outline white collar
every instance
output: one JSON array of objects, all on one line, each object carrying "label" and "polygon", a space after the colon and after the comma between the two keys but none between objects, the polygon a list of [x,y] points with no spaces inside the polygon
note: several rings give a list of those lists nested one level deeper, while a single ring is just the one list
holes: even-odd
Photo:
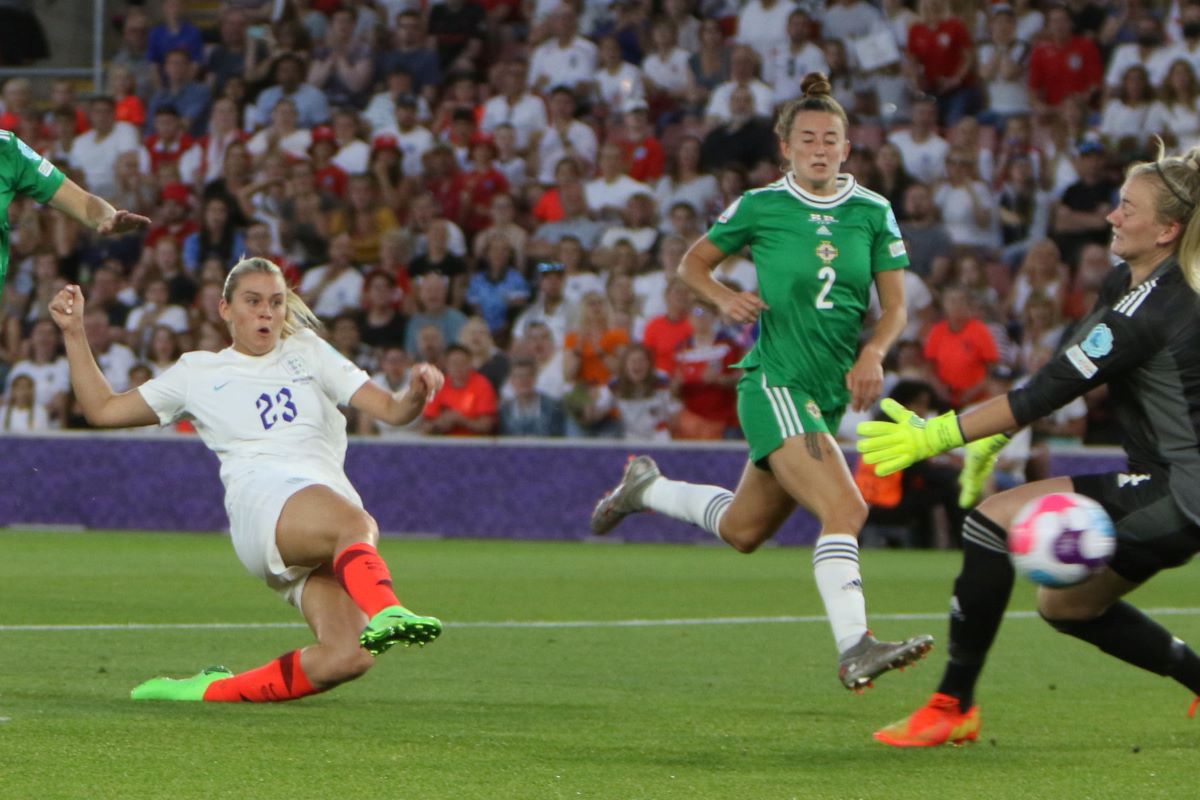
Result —
[{"label": "white collar", "polygon": [[788,172],[783,179],[785,187],[796,197],[806,204],[824,208],[831,208],[842,204],[853,192],[857,186],[855,178],[847,173],[839,173],[836,178],[837,191],[832,195],[816,195],[802,188],[795,179],[792,172]]}]

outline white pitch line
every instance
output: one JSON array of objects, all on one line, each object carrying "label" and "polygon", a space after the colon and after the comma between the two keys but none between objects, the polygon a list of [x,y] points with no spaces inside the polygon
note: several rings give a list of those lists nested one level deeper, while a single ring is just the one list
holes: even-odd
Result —
[{"label": "white pitch line", "polygon": [[[453,629],[533,629],[578,628],[623,628],[800,623],[825,623],[826,616],[772,616],[606,620],[564,620],[446,621],[446,627]],[[304,623],[282,622],[258,623],[188,623],[166,624],[140,623],[77,625],[0,625],[0,633],[17,632],[122,631],[280,629],[305,628]],[[947,613],[925,613],[874,614],[871,619],[882,621],[934,621],[946,619]],[[1147,614],[1159,616],[1200,616],[1200,608],[1153,608],[1144,610]],[[1006,619],[1035,619],[1038,613],[1032,611],[1012,611],[1005,614]]]}]

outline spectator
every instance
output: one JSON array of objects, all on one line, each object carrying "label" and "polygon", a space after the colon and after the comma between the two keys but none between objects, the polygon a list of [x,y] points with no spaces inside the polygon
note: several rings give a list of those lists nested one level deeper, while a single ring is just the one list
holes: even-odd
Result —
[{"label": "spectator", "polygon": [[1153,89],[1150,85],[1146,68],[1140,64],[1134,64],[1127,68],[1119,85],[1104,102],[1099,132],[1109,146],[1123,152],[1136,153],[1143,149],[1146,138],[1146,125],[1154,99]]},{"label": "spectator", "polygon": [[1094,42],[1088,37],[1074,33],[1071,15],[1065,6],[1056,5],[1048,9],[1046,27],[1047,37],[1034,46],[1030,56],[1029,81],[1032,101],[1037,108],[1056,107],[1072,96],[1079,96],[1087,104],[1101,85],[1102,71],[1100,54]]},{"label": "spectator", "polygon": [[594,250],[607,226],[589,218],[588,213],[586,190],[583,185],[577,182],[571,182],[560,187],[559,194],[562,210],[562,217],[559,221],[543,223],[535,231],[529,245],[529,255],[533,258],[554,260],[557,245],[567,237],[575,238],[586,250]]},{"label": "spectator", "polygon": [[90,100],[88,115],[90,130],[75,137],[70,148],[69,160],[72,166],[82,172],[87,189],[96,195],[107,196],[115,190],[115,168],[117,157],[123,152],[137,152],[140,146],[140,140],[136,129],[129,123],[115,121],[115,105],[112,97],[100,96]]},{"label": "spectator", "polygon": [[1013,115],[1025,115],[1031,111],[1027,76],[1030,46],[1017,35],[1016,20],[1012,6],[1004,2],[996,2],[989,5],[989,40],[979,48],[979,75],[985,85],[988,102],[985,113],[988,118],[1002,121]]},{"label": "spectator", "polygon": [[632,344],[621,353],[618,364],[617,377],[611,389],[623,437],[627,440],[646,442],[670,440],[672,428],[678,415],[680,407],[678,402],[671,394],[664,376],[654,370],[651,352],[644,345]]},{"label": "spectator", "polygon": [[877,151],[874,164],[879,193],[889,200],[892,205],[898,221],[902,222],[906,219],[904,209],[904,197],[907,190],[916,180],[904,165],[903,156],[898,147],[890,142],[884,142]]},{"label": "spectator", "polygon": [[688,93],[688,106],[697,109],[703,109],[708,102],[712,92],[720,85],[730,78],[730,51],[726,44],[725,35],[719,20],[710,17],[702,20],[699,33],[701,47],[689,57],[690,82]]},{"label": "spectator", "polygon": [[272,106],[269,126],[260,129],[247,143],[247,150],[254,158],[256,164],[261,165],[267,156],[278,153],[288,156],[290,161],[307,160],[313,141],[313,131],[300,125],[300,119],[296,104],[291,99],[282,99]]},{"label": "spectator", "polygon": [[597,106],[597,113],[603,114],[607,118],[615,118],[628,108],[638,103],[645,105],[645,88],[643,84],[641,70],[632,64],[622,59],[621,50],[616,37],[610,34],[599,39],[597,69],[595,75]]},{"label": "spectator", "polygon": [[538,391],[557,400],[561,400],[567,389],[564,370],[564,351],[549,328],[541,322],[532,322],[527,328],[523,339],[517,342],[517,352],[527,354],[535,360],[538,370],[536,384]]},{"label": "spectator", "polygon": [[1029,296],[1020,315],[1021,327],[1021,335],[1019,353],[1019,363],[1022,369],[1027,365],[1036,361],[1035,350],[1044,349],[1056,353],[1066,331],[1059,312],[1059,301],[1039,291]]},{"label": "spectator", "polygon": [[[135,213],[146,215],[152,214],[156,208],[155,181],[152,176],[143,172],[139,166],[139,154],[132,152],[126,152],[118,155],[114,169],[115,189],[107,198],[114,207],[127,209]],[[139,233],[132,236],[121,237],[109,244],[120,246],[117,242],[125,242],[135,247],[143,239]]]},{"label": "spectator", "polygon": [[538,324],[546,326],[557,342],[565,340],[570,324],[573,322],[576,311],[575,305],[565,298],[565,275],[564,266],[556,261],[547,261],[537,264],[537,298],[520,313],[512,327],[513,339],[522,339],[526,337],[532,325]]},{"label": "spectator", "polygon": [[665,314],[649,318],[641,341],[651,355],[654,369],[664,376],[673,376],[676,371],[676,356],[693,335],[690,313],[693,303],[693,294],[681,281],[673,280],[664,290]]},{"label": "spectator", "polygon": [[514,359],[508,381],[509,396],[501,402],[499,409],[499,434],[507,436],[562,437],[565,432],[565,419],[561,402],[538,390],[536,383],[538,372],[537,364],[533,358],[527,356]]},{"label": "spectator", "polygon": [[501,124],[510,124],[515,133],[517,150],[524,152],[533,140],[546,127],[548,120],[545,102],[540,97],[527,90],[527,64],[520,60],[510,60],[496,66],[500,91],[483,105],[480,128],[484,133],[493,134]]},{"label": "spectator", "polygon": [[509,374],[510,362],[508,357],[496,344],[485,320],[478,316],[469,317],[460,330],[458,342],[469,352],[473,368],[487,379],[498,397]]},{"label": "spectator", "polygon": [[1009,163],[1006,178],[1001,186],[998,201],[998,210],[1005,263],[1011,264],[1020,258],[1025,250],[1031,243],[1045,238],[1048,229],[1050,203],[1047,194],[1039,189],[1032,161],[1027,157],[1015,157]]},{"label": "spectator", "polygon": [[466,262],[459,256],[450,251],[451,223],[441,218],[430,223],[425,239],[425,252],[413,259],[409,266],[410,276],[416,278],[432,273],[440,274],[449,279],[453,305],[459,305],[468,284],[468,270]]},{"label": "spectator", "polygon": [[883,18],[879,10],[865,0],[830,0],[822,21],[822,35],[827,40],[836,40],[848,46],[851,40],[861,38],[883,27]]},{"label": "spectator", "polygon": [[[763,64],[763,81],[772,87],[774,103],[778,105],[800,96],[800,80],[810,72],[829,73],[829,68],[822,49],[812,41],[813,22],[806,10],[778,0],[773,0],[776,9],[786,12],[786,20],[770,31],[774,42],[768,47],[755,49],[766,54]],[[744,13],[752,9],[752,5],[745,6]],[[780,31],[786,32],[784,37],[779,36]]]},{"label": "spectator", "polygon": [[702,141],[700,152],[700,166],[703,171],[715,173],[729,164],[737,164],[747,172],[763,161],[769,161],[777,157],[777,145],[770,120],[756,113],[752,92],[746,87],[737,87],[729,96],[729,116],[711,128]]},{"label": "spectator", "polygon": [[675,235],[663,236],[659,245],[656,256],[658,268],[634,275],[632,288],[639,301],[639,309],[646,320],[661,316],[666,313],[666,292],[669,286],[677,280],[676,271],[689,245],[687,241]]},{"label": "spectator", "polygon": [[1061,306],[1065,293],[1065,276],[1067,271],[1060,258],[1060,252],[1052,240],[1040,240],[1029,247],[1014,280],[1010,294],[1004,305],[1008,315],[1016,320],[1022,317],[1026,303],[1034,293],[1041,293]]},{"label": "spectator", "polygon": [[906,169],[918,180],[927,185],[932,185],[945,176],[945,164],[950,146],[936,131],[937,114],[936,99],[924,96],[913,101],[911,112],[912,118],[909,128],[891,133],[887,139],[899,149]]},{"label": "spectator", "polygon": [[428,120],[432,117],[429,102],[415,91],[413,79],[408,70],[402,66],[395,66],[385,76],[385,90],[373,95],[363,114],[363,118],[370,127],[373,136],[395,127],[395,104],[401,97],[413,100],[417,120]]},{"label": "spectator", "polygon": [[645,183],[656,181],[662,176],[664,167],[664,155],[661,143],[655,135],[653,127],[649,121],[649,110],[644,101],[633,101],[624,106],[623,129],[620,140],[623,156],[628,166],[628,174],[635,180]]},{"label": "spectator", "polygon": [[328,122],[330,114],[328,101],[325,94],[314,86],[304,83],[305,63],[300,55],[293,53],[284,53],[274,62],[272,84],[260,93],[253,107],[253,126],[264,125],[273,118],[272,112],[281,100],[290,100],[296,111],[298,125],[304,129]]},{"label": "spectator", "polygon": [[438,435],[463,436],[492,434],[496,426],[498,406],[496,394],[488,380],[472,367],[470,354],[463,346],[455,344],[448,347],[446,353],[445,382],[442,388],[425,406],[421,428],[423,432]]},{"label": "spectator", "polygon": [[910,264],[909,268],[933,286],[944,284],[952,265],[949,254],[954,246],[949,234],[941,222],[938,207],[933,201],[933,195],[927,186],[921,183],[913,183],[904,194],[904,221],[901,226]]},{"label": "spectator", "polygon": [[946,389],[948,402],[953,409],[960,409],[982,398],[988,368],[998,360],[998,353],[994,341],[985,324],[971,314],[968,293],[958,285],[946,287],[942,293],[942,305],[945,318],[933,326],[924,347],[924,358],[932,364],[936,377]]},{"label": "spectator", "polygon": [[483,55],[486,32],[486,12],[483,6],[473,0],[445,0],[430,7],[429,12],[428,33],[436,42],[440,67],[446,71],[475,71],[481,66],[480,61]]},{"label": "spectator", "polygon": [[[655,20],[650,30],[652,47],[642,62],[642,77],[647,101],[657,108],[673,110],[685,102],[690,83],[689,50],[679,45],[675,23],[667,17],[663,16]],[[685,16],[698,31],[698,22],[694,17]],[[686,11],[686,1],[682,5]]]},{"label": "spectator", "polygon": [[410,318],[406,338],[406,350],[414,356],[421,355],[418,345],[418,335],[426,326],[432,326],[440,333],[442,342],[457,342],[459,332],[467,317],[456,309],[447,305],[450,283],[447,277],[438,273],[428,273],[416,278],[419,311]]},{"label": "spectator", "polygon": [[[557,263],[561,264],[563,273],[565,278],[562,293],[567,305],[566,314],[573,315],[583,296],[590,292],[605,293],[605,279],[593,271],[586,252],[579,241],[573,237],[568,236],[561,240],[557,249]],[[566,329],[564,320],[563,336]]]},{"label": "spectator", "polygon": [[113,329],[110,325],[107,312],[101,308],[89,307],[85,313],[83,322],[87,338],[102,372],[115,392],[127,391],[129,370],[136,363],[137,359],[129,348],[115,340]]},{"label": "spectator", "polygon": [[349,176],[364,175],[368,172],[371,148],[359,135],[359,120],[355,109],[343,107],[334,111],[332,115],[332,125],[334,136],[335,153],[331,162]]},{"label": "spectator", "polygon": [[651,193],[650,188],[644,183],[629,176],[625,171],[625,163],[621,146],[616,143],[607,143],[600,149],[599,172],[598,177],[587,183],[585,189],[587,204],[592,213],[610,217],[619,217],[626,206],[628,199],[638,193]]},{"label": "spectator", "polygon": [[[748,0],[738,13],[736,42],[762,54],[768,54],[787,45],[791,32],[791,21],[797,7],[788,0]],[[806,68],[795,75],[798,79],[811,71],[824,71]],[[810,22],[805,12],[804,19],[806,25]],[[777,101],[783,102],[791,97]]]},{"label": "spectator", "polygon": [[999,239],[998,216],[995,198],[986,184],[978,179],[976,173],[976,161],[968,151],[956,148],[949,153],[946,162],[948,177],[935,193],[934,202],[941,210],[946,231],[955,246],[982,253],[989,253],[998,249],[1000,243]]},{"label": "spectator", "polygon": [[[356,311],[345,311],[334,317],[329,324],[329,343],[335,350],[349,361],[365,371],[373,371],[377,366],[373,350],[362,341],[359,317]],[[351,430],[357,429],[357,418],[352,414],[347,414]]]},{"label": "spectator", "polygon": [[581,96],[590,94],[594,81],[597,62],[597,46],[579,34],[577,14],[571,6],[564,4],[559,6],[550,14],[548,21],[551,37],[533,49],[528,79],[530,87],[536,92],[544,92],[551,87],[564,86]]},{"label": "spectator", "polygon": [[330,17],[330,23],[323,45],[315,50],[313,59],[309,66],[307,77],[308,84],[322,91],[331,105],[363,108],[369,98],[368,93],[373,72],[372,54],[369,48],[355,38],[355,15],[352,8],[343,6],[334,10]]},{"label": "spectator", "polygon": [[399,13],[396,17],[391,48],[386,49],[378,55],[376,62],[375,82],[382,82],[397,69],[402,69],[411,77],[412,91],[428,100],[434,96],[441,81],[441,69],[436,51],[425,46],[426,34],[420,11],[409,9]]},{"label": "spectator", "polygon": [[[201,135],[205,129],[211,97],[208,86],[194,79],[195,65],[186,50],[175,49],[166,54],[163,66],[163,85],[151,98],[147,107],[147,115],[153,120],[158,109],[167,106],[173,108],[182,119],[183,127],[192,136]],[[152,126],[147,126],[147,134],[152,130]]]},{"label": "spectator", "polygon": [[344,312],[357,310],[361,306],[364,278],[353,262],[353,244],[349,234],[343,233],[332,237],[329,243],[329,263],[310,269],[304,275],[299,287],[299,293],[318,316],[324,319],[331,319]]},{"label": "spectator", "polygon": [[506,193],[498,193],[492,197],[489,205],[490,225],[482,230],[475,236],[472,251],[476,262],[482,258],[490,241],[495,238],[504,238],[512,246],[515,263],[519,270],[524,273],[526,260],[525,253],[530,234],[516,220],[516,205],[511,195]]},{"label": "spectator", "polygon": [[[4,110],[0,115],[0,129],[11,131],[15,131],[20,117],[25,112],[32,109],[32,87],[28,78],[20,77],[12,77],[4,82],[2,93]],[[126,73],[131,74],[127,68],[121,67]],[[110,84],[113,78],[110,74]]]},{"label": "spectator", "polygon": [[346,205],[341,209],[334,210],[330,218],[330,231],[333,236],[345,232],[350,238],[353,262],[360,264],[373,264],[378,262],[381,238],[389,232],[400,227],[391,208],[380,203],[374,178],[369,175],[357,175],[349,179]]},{"label": "spectator", "polygon": [[1094,308],[1101,287],[1111,268],[1109,249],[1103,245],[1093,243],[1085,245],[1080,249],[1072,280],[1062,303],[1063,316],[1074,321],[1080,320]]},{"label": "spectator", "polygon": [[625,204],[622,224],[608,229],[601,237],[597,248],[592,255],[593,260],[600,268],[613,267],[619,259],[616,251],[620,242],[626,242],[631,245],[636,254],[635,263],[635,271],[639,271],[650,262],[651,253],[659,236],[658,230],[655,224],[657,219],[653,197],[649,192],[639,192],[630,196]]},{"label": "spectator", "polygon": [[752,115],[770,119],[774,106],[774,95],[772,89],[756,77],[759,65],[758,55],[751,49],[742,45],[734,48],[730,56],[730,78],[714,88],[705,110],[705,118],[710,125],[717,125],[732,119],[736,113],[747,113],[741,110],[735,111],[732,106],[732,96],[736,89],[749,90],[752,100]]},{"label": "spectator", "polygon": [[918,7],[921,18],[910,27],[907,45],[908,54],[920,78],[922,90],[936,97],[941,124],[952,127],[962,117],[976,113],[980,104],[980,96],[977,84],[973,41],[963,20],[951,13],[948,0],[921,0]]},{"label": "spectator", "polygon": [[1171,48],[1165,47],[1162,27],[1154,12],[1144,9],[1133,14],[1134,41],[1116,45],[1110,57],[1104,77],[1105,88],[1111,91],[1122,87],[1128,70],[1134,66],[1139,66],[1146,71],[1146,80],[1156,85],[1163,80],[1170,65]]},{"label": "spectator", "polygon": [[9,386],[5,401],[0,406],[0,432],[11,434],[29,433],[49,430],[52,426],[49,415],[45,407],[35,401],[36,386],[34,378],[28,374],[20,374],[14,376],[10,375]]},{"label": "spectator", "polygon": [[208,258],[217,258],[228,268],[241,256],[245,248],[245,241],[242,233],[238,230],[232,217],[228,203],[223,197],[213,195],[204,200],[201,227],[185,239],[183,249],[183,264],[188,271],[194,274],[198,272],[202,263]]},{"label": "spectator", "polygon": [[192,147],[179,157],[179,179],[187,184],[202,185],[221,178],[226,149],[232,142],[243,140],[245,135],[238,125],[236,104],[228,98],[218,98],[211,106],[206,135],[197,138]]},{"label": "spectator", "polygon": [[[1151,106],[1145,122],[1145,131],[1157,131],[1169,144],[1176,145],[1196,139],[1200,132],[1200,84],[1191,61],[1180,57],[1172,63],[1164,80],[1158,90],[1158,98]],[[1200,13],[1200,4],[1195,7]],[[1195,23],[1200,28],[1200,19]]]},{"label": "spectator", "polygon": [[155,326],[152,332],[145,359],[145,364],[149,369],[152,377],[157,377],[174,365],[183,352],[180,342],[181,334],[170,327],[161,324]]},{"label": "spectator", "polygon": [[494,143],[488,139],[479,139],[470,145],[471,158],[469,168],[456,174],[453,190],[458,192],[459,222],[466,234],[473,237],[491,223],[491,206],[493,198],[507,194],[510,188],[505,177],[494,165],[496,150]]},{"label": "spectator", "polygon": [[480,269],[471,277],[466,294],[466,303],[484,319],[492,335],[506,336],[511,322],[519,311],[529,302],[531,288],[515,267],[512,247],[506,239],[496,238],[491,241]]},{"label": "spectator", "polygon": [[181,49],[186,52],[192,62],[199,63],[203,61],[203,38],[199,29],[183,16],[184,6],[183,0],[162,0],[162,21],[149,30],[147,49],[147,58],[161,67],[165,63],[168,52]]},{"label": "spectator", "polygon": [[670,209],[680,202],[688,203],[699,214],[703,214],[719,194],[716,177],[700,170],[702,141],[692,136],[686,136],[678,142],[673,156],[669,159],[666,173],[656,183],[656,197],[659,208]]},{"label": "spectator", "polygon": [[695,15],[690,0],[665,0],[661,18],[670,21],[673,25],[676,37],[677,46],[687,53],[699,52],[700,46],[700,34],[701,22]]},{"label": "spectator", "polygon": [[368,274],[364,280],[364,308],[362,315],[361,335],[364,343],[377,350],[404,346],[407,320],[398,307],[393,278],[385,272],[376,270]]},{"label": "spectator", "polygon": [[742,351],[734,341],[720,329],[717,308],[706,302],[697,299],[691,310],[691,337],[676,354],[676,369],[673,377],[682,406],[675,432],[675,439],[723,439],[738,428],[736,384],[742,372],[733,366],[740,360]]},{"label": "spectator", "polygon": [[617,355],[629,341],[627,333],[612,326],[607,301],[602,294],[588,294],[583,298],[577,328],[569,332],[564,339],[564,377],[568,383],[579,383],[594,387],[606,386],[615,372]]},{"label": "spectator", "polygon": [[187,312],[182,306],[170,303],[169,287],[166,280],[159,277],[154,277],[147,281],[142,292],[143,302],[131,310],[126,322],[125,342],[139,359],[144,359],[149,352],[154,329],[159,326],[165,326],[177,334],[184,334],[189,331],[190,323]]},{"label": "spectator", "polygon": [[549,123],[539,139],[537,148],[538,180],[544,185],[555,183],[558,163],[563,159],[569,158],[577,162],[581,171],[590,173],[596,158],[598,144],[596,135],[592,128],[575,118],[575,95],[571,88],[557,84],[550,92],[548,105],[549,113]]},{"label": "spectator", "polygon": [[121,36],[119,48],[109,61],[110,67],[119,66],[128,68],[133,72],[135,83],[135,94],[145,103],[158,86],[158,66],[149,58],[148,41],[149,21],[145,11],[135,6],[131,6],[126,10],[121,26]]},{"label": "spectator", "polygon": [[527,161],[517,149],[516,134],[513,126],[503,122],[494,130],[493,139],[497,149],[497,155],[494,163],[509,183],[511,191],[518,195],[523,192],[529,181],[530,176]]},{"label": "spectator", "polygon": [[254,51],[253,62],[262,62],[268,57],[267,45],[259,38],[248,35],[249,20],[244,10],[235,6],[231,6],[222,10],[219,16],[217,30],[218,42],[209,49],[205,62],[206,82],[212,97],[219,97],[228,81],[233,78],[240,78],[245,75],[249,52]]},{"label": "spectator", "polygon": [[23,377],[31,381],[32,402],[48,419],[60,420],[64,417],[66,399],[70,386],[69,370],[62,349],[61,337],[50,318],[46,316],[33,324],[24,348],[25,354],[13,364],[7,376],[8,395],[11,399],[17,380]]},{"label": "spectator", "polygon": [[[401,393],[408,388],[409,372],[412,362],[407,353],[402,346],[388,346],[383,350],[377,371],[371,376],[371,381],[393,394]],[[393,426],[376,418],[367,412],[360,412],[357,421],[357,433],[361,435],[378,435],[382,437],[401,436],[418,431],[421,422],[419,418],[406,425]]]},{"label": "spectator", "polygon": [[1052,211],[1051,234],[1066,261],[1072,262],[1083,244],[1090,242],[1106,244],[1111,236],[1106,216],[1112,211],[1117,188],[1105,174],[1105,151],[1100,143],[1089,140],[1079,146],[1076,163],[1079,179],[1068,187]]},{"label": "spectator", "polygon": [[[183,154],[192,148],[193,140],[184,127],[185,121],[181,118],[177,109],[169,104],[159,105],[155,110],[152,122],[152,133],[145,138],[138,155],[139,168],[148,178],[155,179],[176,181],[181,179],[178,163]],[[164,175],[164,166],[167,171]]]}]

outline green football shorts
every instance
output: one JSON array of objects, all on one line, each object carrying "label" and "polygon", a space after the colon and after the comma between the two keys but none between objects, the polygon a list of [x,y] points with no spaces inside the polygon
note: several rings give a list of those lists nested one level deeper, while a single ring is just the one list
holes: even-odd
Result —
[{"label": "green football shorts", "polygon": [[793,387],[772,386],[761,366],[747,369],[737,385],[739,421],[750,449],[749,458],[756,465],[767,469],[766,457],[782,445],[786,438],[812,432],[822,432],[835,435],[845,408],[822,411],[807,390]]}]

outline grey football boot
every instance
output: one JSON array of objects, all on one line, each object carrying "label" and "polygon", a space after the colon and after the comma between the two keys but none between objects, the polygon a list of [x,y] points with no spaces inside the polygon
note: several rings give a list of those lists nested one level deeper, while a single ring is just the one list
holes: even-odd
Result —
[{"label": "grey football boot", "polygon": [[656,463],[648,456],[638,456],[630,459],[619,483],[598,502],[591,516],[590,525],[592,532],[597,535],[605,535],[614,528],[628,515],[645,509],[642,500],[646,488],[661,475]]},{"label": "grey football boot", "polygon": [[840,681],[848,690],[859,691],[869,687],[875,678],[892,669],[902,669],[922,659],[933,648],[933,637],[929,635],[914,636],[901,642],[886,642],[878,640],[868,631],[858,643],[840,656],[838,673]]}]

